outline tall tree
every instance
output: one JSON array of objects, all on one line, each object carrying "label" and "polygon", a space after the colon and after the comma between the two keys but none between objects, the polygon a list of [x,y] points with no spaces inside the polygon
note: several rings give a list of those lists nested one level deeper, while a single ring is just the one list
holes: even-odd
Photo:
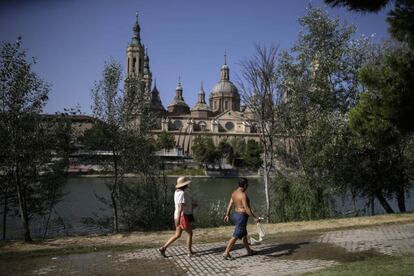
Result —
[{"label": "tall tree", "polygon": [[277,57],[278,49],[273,45],[269,47],[257,45],[255,55],[250,59],[242,63],[242,80],[240,84],[242,91],[242,97],[247,106],[254,115],[254,120],[257,120],[260,141],[263,151],[263,175],[266,203],[266,217],[269,222],[270,218],[270,199],[269,192],[270,174],[274,166],[274,158],[275,140],[278,134],[276,133],[278,121],[277,118],[278,111],[283,101],[283,94],[278,90],[277,81],[277,72],[278,66]]},{"label": "tall tree", "polygon": [[[358,135],[361,146],[370,158],[368,164],[372,164],[372,178],[375,182],[375,192],[383,191],[389,194],[396,194],[400,211],[405,213],[405,193],[408,189],[410,181],[408,171],[409,159],[406,148],[411,142],[414,125],[412,119],[414,115],[411,107],[414,103],[414,74],[412,69],[414,65],[414,56],[411,51],[402,46],[395,49],[388,49],[385,54],[375,62],[363,68],[360,73],[361,80],[365,85],[367,90],[362,95],[361,101],[350,113],[350,126]],[[383,205],[387,212],[393,212],[391,206]],[[376,197],[383,203],[384,199],[380,195]]]},{"label": "tall tree", "polygon": [[111,60],[105,63],[104,69],[102,75],[102,79],[95,84],[91,91],[92,99],[93,102],[92,107],[93,114],[96,119],[95,128],[85,133],[86,138],[83,140],[92,142],[86,144],[91,149],[98,150],[107,150],[111,152],[110,166],[114,174],[113,182],[108,185],[110,191],[111,203],[113,214],[113,232],[119,232],[119,208],[118,203],[120,178],[122,178],[122,172],[120,172],[121,155],[123,148],[122,140],[123,136],[124,112],[124,106],[122,94],[120,89],[121,73],[121,66],[116,60]]},{"label": "tall tree", "polygon": [[[355,31],[355,26],[346,25],[335,18],[331,18],[323,9],[309,7],[304,15],[299,20],[303,30],[291,51],[282,53],[280,59],[278,75],[278,88],[286,93],[286,101],[279,107],[278,122],[275,128],[280,138],[276,140],[276,152],[279,163],[276,181],[278,185],[276,194],[278,198],[277,204],[278,210],[285,210],[290,214],[282,219],[300,219],[294,214],[290,213],[289,202],[284,200],[284,194],[300,209],[302,218],[322,218],[330,215],[331,207],[331,197],[336,188],[336,183],[331,176],[338,175],[334,170],[347,166],[328,166],[335,156],[342,153],[331,149],[337,150],[338,133],[345,132],[348,111],[357,104],[362,89],[361,84],[358,80],[358,70],[375,55],[376,49],[367,37],[357,40],[351,39]],[[308,197],[293,194],[306,192]],[[288,187],[288,183],[292,183],[292,187]]]},{"label": "tall tree", "polygon": [[48,99],[49,86],[32,71],[34,61],[28,62],[25,51],[22,46],[20,37],[16,43],[4,43],[1,48],[0,61],[0,121],[1,137],[6,138],[2,140],[1,155],[1,172],[7,175],[6,179],[16,192],[19,214],[24,229],[26,241],[31,241],[30,222],[31,217],[35,215],[45,215],[56,203],[62,195],[61,190],[62,181],[56,181],[63,175],[67,165],[67,153],[69,138],[69,128],[67,124],[61,124],[55,120],[56,117],[47,118],[41,115],[42,110]]}]

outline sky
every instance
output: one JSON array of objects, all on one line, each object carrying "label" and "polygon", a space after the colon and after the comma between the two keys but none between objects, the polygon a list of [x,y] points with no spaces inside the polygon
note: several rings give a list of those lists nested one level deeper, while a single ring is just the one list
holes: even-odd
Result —
[{"label": "sky", "polygon": [[329,14],[356,26],[357,30],[356,36],[375,34],[376,41],[388,38],[386,20],[386,10],[373,14],[360,14],[341,8],[332,9],[326,6],[322,0],[303,1],[297,0],[281,1],[268,0],[117,0],[0,0],[0,41],[15,41],[20,34],[23,39],[23,46],[27,51],[28,56],[36,58],[38,62],[33,69],[39,76],[51,84],[49,100],[45,108],[45,113],[53,113],[71,107],[79,106],[83,114],[91,114],[90,91],[95,81],[101,80],[105,61],[113,58],[121,62],[125,74],[126,48],[132,37],[132,27],[136,20],[135,13],[139,12],[139,23],[141,27],[141,41],[149,48],[150,66],[165,108],[174,97],[179,76],[181,76],[184,99],[191,108],[196,102],[201,82],[203,82],[207,100],[211,89],[220,77],[220,68],[224,61],[224,54],[226,50],[231,79],[237,86],[237,80],[240,75],[240,63],[252,56],[257,43],[278,45],[280,49],[290,49],[297,39],[301,29],[298,20],[310,3],[314,6],[324,7]]}]

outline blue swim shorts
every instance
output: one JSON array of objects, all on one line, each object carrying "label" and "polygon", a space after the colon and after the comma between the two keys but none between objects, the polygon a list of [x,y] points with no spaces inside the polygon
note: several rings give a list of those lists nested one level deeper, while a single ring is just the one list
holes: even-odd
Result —
[{"label": "blue swim shorts", "polygon": [[235,229],[233,235],[234,238],[240,239],[247,235],[247,225],[248,217],[249,217],[246,213],[236,212],[232,215],[233,222],[235,225]]}]

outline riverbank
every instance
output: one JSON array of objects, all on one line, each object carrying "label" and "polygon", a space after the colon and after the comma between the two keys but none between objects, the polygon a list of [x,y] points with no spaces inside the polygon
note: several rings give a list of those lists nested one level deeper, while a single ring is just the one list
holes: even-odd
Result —
[{"label": "riverbank", "polygon": [[[173,231],[160,231],[156,232],[137,232],[103,235],[96,235],[65,237],[30,243],[14,240],[0,242],[0,259],[6,259],[19,257],[59,255],[110,250],[113,251],[119,251],[131,249],[157,247],[163,244],[173,233]],[[381,225],[414,223],[414,213],[383,215],[368,217],[360,217],[297,222],[270,224],[264,224],[266,235],[266,239],[284,239],[293,236],[303,236],[335,230],[361,228]],[[233,231],[233,226],[197,229],[196,228],[195,233],[194,243],[202,243],[221,242],[227,240],[231,235]],[[257,235],[255,225],[249,225],[248,230],[253,236]],[[177,244],[185,244],[185,239],[180,239]]]},{"label": "riverbank", "polygon": [[[252,178],[258,178],[261,176],[254,172],[246,170],[231,169],[223,170],[207,170],[200,168],[178,168],[174,169],[170,169],[163,171],[166,177],[174,178],[182,176],[189,176],[193,178],[203,178],[207,179],[222,178],[237,178],[241,177]],[[78,172],[72,172],[69,176],[76,177],[81,177],[104,178],[110,178],[114,175],[110,172],[84,172],[86,173]],[[123,176],[129,178],[139,176],[139,174],[129,173]]]}]

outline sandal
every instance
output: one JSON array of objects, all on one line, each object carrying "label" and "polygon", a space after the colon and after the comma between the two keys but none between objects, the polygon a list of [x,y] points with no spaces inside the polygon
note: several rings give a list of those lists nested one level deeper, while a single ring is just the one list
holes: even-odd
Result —
[{"label": "sandal", "polygon": [[162,247],[158,249],[159,253],[164,257],[167,257],[165,253],[166,249],[163,247]]}]

